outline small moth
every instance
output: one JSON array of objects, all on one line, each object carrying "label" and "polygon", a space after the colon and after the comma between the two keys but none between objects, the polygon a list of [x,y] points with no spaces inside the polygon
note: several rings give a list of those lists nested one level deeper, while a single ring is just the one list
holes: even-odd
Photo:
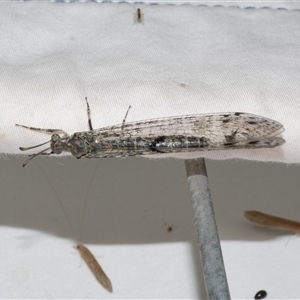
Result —
[{"label": "small moth", "polygon": [[[88,266],[96,278],[99,283],[107,290],[112,293],[113,290],[112,285],[110,280],[103,270],[98,262],[88,248],[81,243],[79,241],[75,247],[79,252],[81,256]],[[59,203],[61,207],[74,237],[76,236],[72,225],[66,211],[62,201],[57,192],[55,188],[52,184],[47,176],[39,166],[37,165],[41,172],[44,176],[48,182],[52,189],[56,195]],[[87,192],[83,210],[81,222],[81,232],[80,236],[82,236],[82,231],[84,218],[84,214],[86,209],[87,197]],[[95,169],[91,178],[93,178],[96,173],[97,169],[98,171],[99,164]],[[91,180],[87,190],[89,190],[91,184]]]},{"label": "small moth", "polygon": [[170,225],[167,229],[168,232],[171,232],[173,229],[172,225],[171,227]]},{"label": "small moth", "polygon": [[296,233],[296,234],[300,234],[300,223],[295,221],[290,220],[262,213],[258,211],[245,211],[244,214],[245,218],[246,218],[250,221],[261,225],[280,228],[292,231]]}]

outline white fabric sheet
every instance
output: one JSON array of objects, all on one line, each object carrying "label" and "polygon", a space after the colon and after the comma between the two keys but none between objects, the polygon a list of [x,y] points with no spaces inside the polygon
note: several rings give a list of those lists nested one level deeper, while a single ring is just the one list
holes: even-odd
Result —
[{"label": "white fabric sheet", "polygon": [[299,59],[300,45],[299,10],[253,9],[243,9],[235,7],[225,7],[154,5],[142,6],[144,20],[143,24],[134,23],[135,8],[130,4],[94,3],[1,3],[1,97],[1,153],[20,153],[17,147],[34,145],[47,141],[48,137],[42,134],[15,127],[15,123],[44,128],[61,128],[70,133],[87,130],[87,121],[84,97],[89,98],[95,128],[121,123],[128,106],[132,106],[127,121],[195,113],[244,111],[265,116],[281,122],[286,130],[283,135],[287,142],[284,146],[274,149],[223,151],[219,152],[201,152],[190,154],[175,154],[176,157],[194,157],[202,156],[218,159],[239,158],[255,160],[299,163],[299,136],[297,126],[299,111]]},{"label": "white fabric sheet", "polygon": [[[75,161],[72,157],[56,159],[38,158],[25,168],[21,167],[23,158],[11,158],[1,163],[0,234],[1,238],[0,299],[52,299],[47,293],[56,299],[207,299],[200,260],[184,166],[183,161],[170,159],[150,161],[143,159],[83,160]],[[209,180],[228,279],[232,299],[253,299],[257,290],[264,289],[268,292],[268,299],[298,299],[300,294],[298,257],[300,249],[300,239],[292,233],[255,226],[243,217],[244,210],[255,210],[300,221],[299,184],[300,167],[278,164],[266,164],[242,161],[238,163],[231,161],[207,161]],[[113,294],[108,293],[96,280],[73,246],[80,237],[81,220],[85,195],[89,191],[81,241],[91,250],[112,282]],[[52,188],[38,168],[37,164],[49,178],[62,201],[75,233],[73,235]],[[98,170],[94,178],[93,173],[97,165]]]},{"label": "white fabric sheet", "polygon": [[[128,121],[184,114],[235,111],[244,111],[265,116],[281,122],[287,130],[282,134],[287,144],[275,149],[206,152],[194,154],[221,160],[232,158],[289,163],[299,163],[299,94],[300,11],[297,3],[239,2],[205,3],[180,6],[163,5],[135,6],[143,8],[144,24],[134,24],[134,9],[130,4],[92,3],[12,3],[0,3],[1,42],[0,71],[0,129],[1,153],[19,154],[18,146],[32,146],[46,141],[49,136],[14,127],[15,123],[38,127],[61,128],[70,133],[88,129],[84,96],[89,98],[94,128],[121,123],[127,109],[131,105]],[[71,157],[60,159],[38,158],[22,170],[21,165],[24,158],[9,157],[1,162],[0,234],[1,238],[0,298],[33,299],[47,298],[156,299],[206,299],[183,162],[174,160],[152,161],[133,158],[106,160],[76,160]],[[223,162],[208,163],[208,171],[232,299],[251,299],[259,289],[267,289],[270,299],[294,299],[299,297],[298,268],[299,241],[290,240],[279,231],[271,231],[253,226],[241,217],[244,210],[259,210],[297,220],[299,208],[299,170],[294,166]],[[82,239],[90,248],[112,281],[114,293],[109,295],[96,281],[84,263],[80,267],[80,258],[72,246],[79,237],[83,201],[96,164],[100,167],[90,189]],[[54,194],[37,165],[49,176],[65,206],[75,232],[73,236]]]}]

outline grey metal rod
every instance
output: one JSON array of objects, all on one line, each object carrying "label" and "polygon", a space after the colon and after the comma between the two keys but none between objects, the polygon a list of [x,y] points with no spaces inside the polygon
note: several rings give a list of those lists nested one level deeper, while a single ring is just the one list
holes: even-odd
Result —
[{"label": "grey metal rod", "polygon": [[185,163],[191,197],[192,206],[194,215],[194,220],[197,232],[199,248],[204,272],[204,277],[208,298],[215,300],[220,299],[225,300],[230,299],[230,295],[221,248],[211,197],[209,187],[206,169],[204,157],[199,159],[193,159],[185,160]]}]

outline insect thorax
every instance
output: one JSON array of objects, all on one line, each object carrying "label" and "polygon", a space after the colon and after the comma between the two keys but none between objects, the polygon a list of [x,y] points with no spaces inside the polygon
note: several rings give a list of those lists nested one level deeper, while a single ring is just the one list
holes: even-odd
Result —
[{"label": "insect thorax", "polygon": [[93,141],[93,136],[92,134],[84,133],[76,132],[78,133],[75,133],[71,136],[65,141],[63,146],[64,148],[63,150],[69,152],[78,159],[87,154],[91,152],[90,145],[95,143]]}]

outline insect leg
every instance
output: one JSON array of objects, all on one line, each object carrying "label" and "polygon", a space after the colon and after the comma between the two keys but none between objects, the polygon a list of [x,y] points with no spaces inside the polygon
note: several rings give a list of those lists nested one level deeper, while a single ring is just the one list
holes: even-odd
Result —
[{"label": "insect leg", "polygon": [[93,128],[91,120],[91,116],[90,107],[86,96],[85,98],[87,106],[88,122],[89,130],[93,131]]},{"label": "insect leg", "polygon": [[125,126],[126,119],[129,111],[131,107],[130,105],[129,107],[122,122],[122,126],[121,128],[122,132]]},{"label": "insect leg", "polygon": [[237,129],[230,135],[225,135],[226,143],[229,144],[234,144],[236,141],[236,139],[235,139],[238,129]]},{"label": "insect leg", "polygon": [[[91,118],[91,114],[90,107],[86,96],[85,98],[87,106],[87,110],[88,120],[89,130],[93,131],[94,130],[92,124]],[[122,122],[122,127],[121,129],[123,130],[125,126],[126,119],[130,108],[132,107],[130,105],[129,107]]]}]

